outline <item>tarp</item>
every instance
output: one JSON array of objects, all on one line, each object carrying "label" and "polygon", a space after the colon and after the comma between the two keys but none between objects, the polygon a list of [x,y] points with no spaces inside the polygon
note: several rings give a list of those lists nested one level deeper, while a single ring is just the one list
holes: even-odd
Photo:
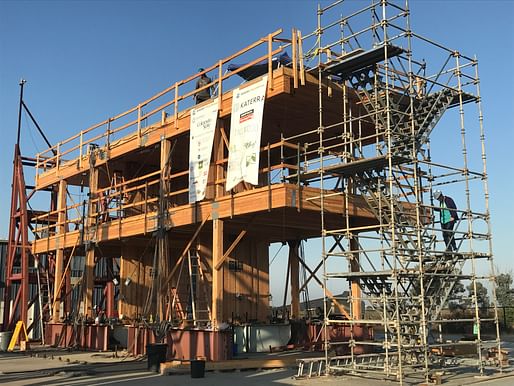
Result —
[{"label": "tarp", "polygon": [[[236,74],[240,76],[244,79],[248,81],[256,78],[267,73],[268,71],[268,62],[269,61],[265,60]],[[288,55],[286,51],[284,53],[277,57],[272,58],[272,64],[274,70],[280,66],[292,66],[292,59]],[[246,65],[244,64],[229,64],[227,68],[229,72],[230,71],[234,71]]]}]

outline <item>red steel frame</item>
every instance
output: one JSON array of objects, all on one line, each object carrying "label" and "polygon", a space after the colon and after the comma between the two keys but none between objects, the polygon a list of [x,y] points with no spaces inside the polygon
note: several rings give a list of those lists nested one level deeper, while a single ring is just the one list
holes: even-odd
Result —
[{"label": "red steel frame", "polygon": [[6,266],[6,285],[4,293],[4,314],[3,327],[4,331],[11,330],[16,321],[22,321],[27,325],[29,299],[29,261],[34,261],[31,258],[31,248],[28,236],[29,222],[26,189],[23,170],[23,160],[20,151],[19,144],[15,144],[14,159],[10,216],[8,244]]}]

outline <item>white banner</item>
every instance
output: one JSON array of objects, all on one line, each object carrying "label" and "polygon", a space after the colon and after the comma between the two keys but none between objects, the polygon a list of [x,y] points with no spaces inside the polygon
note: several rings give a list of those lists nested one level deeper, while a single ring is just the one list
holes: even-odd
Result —
[{"label": "white banner", "polygon": [[216,98],[208,105],[197,108],[193,108],[190,113],[190,133],[189,156],[189,203],[204,200],[207,183],[215,130],[218,111],[218,99]]},{"label": "white banner", "polygon": [[258,175],[260,151],[260,144],[262,124],[265,96],[267,84],[267,76],[264,76],[261,81],[242,89],[237,88],[233,92],[231,119],[229,153],[226,186],[226,190],[229,191],[236,186],[239,182],[244,181],[256,185],[258,184]]}]

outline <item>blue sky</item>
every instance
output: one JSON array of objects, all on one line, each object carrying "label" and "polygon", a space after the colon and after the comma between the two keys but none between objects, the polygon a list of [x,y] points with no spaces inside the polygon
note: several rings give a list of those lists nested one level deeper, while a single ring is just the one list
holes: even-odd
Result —
[{"label": "blue sky", "polygon": [[[110,116],[126,110],[177,81],[190,76],[201,66],[205,67],[279,28],[289,35],[293,25],[306,33],[312,31],[316,23],[316,2],[307,1],[24,1],[0,0],[0,129],[2,134],[0,180],[4,182],[0,192],[0,238],[7,237],[12,155],[16,132],[19,79],[27,79],[25,101],[53,144]],[[514,234],[514,164],[513,160],[514,142],[514,22],[514,1],[450,1],[414,1],[410,3],[412,27],[415,31],[471,56],[476,54],[479,60],[488,156],[494,248],[497,266],[503,271],[514,268],[514,249],[512,245]],[[44,148],[32,126],[23,127],[22,151],[28,155]],[[443,143],[443,152],[450,154],[460,151],[460,144]]]}]

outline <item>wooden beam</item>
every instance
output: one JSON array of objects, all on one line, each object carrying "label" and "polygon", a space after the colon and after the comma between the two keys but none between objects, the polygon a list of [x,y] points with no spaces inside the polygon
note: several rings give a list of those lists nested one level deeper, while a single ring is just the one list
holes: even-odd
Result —
[{"label": "wooden beam", "polygon": [[[268,369],[277,368],[288,368],[296,365],[297,357],[293,356],[269,359],[252,359],[254,358],[245,359],[218,361],[207,361],[205,364],[205,370],[210,371],[221,371],[245,369],[268,368]],[[190,362],[178,361],[165,362],[161,364],[160,370],[162,375],[173,374],[190,373]]]},{"label": "wooden beam", "polygon": [[[223,127],[220,127],[220,132],[223,139],[224,144],[227,149],[229,148],[229,142],[224,129]],[[219,159],[219,160],[223,159],[223,153]]]},{"label": "wooden beam", "polygon": [[[78,246],[78,239],[77,242],[72,249],[65,268],[60,277],[59,283],[56,287],[58,277],[56,274],[54,284],[55,288],[54,289],[54,293],[60,293],[62,287],[65,282],[66,276],[68,271],[77,246]],[[59,307],[60,302],[60,298],[54,297],[54,300],[52,304],[52,313],[53,317],[52,318],[54,323],[59,322],[59,312],[57,312],[57,319],[55,316],[55,309]]]},{"label": "wooden beam", "polygon": [[[352,320],[352,318],[348,312],[346,310],[343,305],[341,305],[337,299],[334,296],[331,291],[326,288],[325,290],[328,298],[332,300],[341,313],[346,316],[349,320]],[[305,268],[309,272],[322,288],[324,288],[323,283],[316,277],[312,271],[304,262],[299,259],[298,260]]]},{"label": "wooden beam", "polygon": [[307,279],[299,289],[299,291],[301,291],[307,286],[309,282],[313,277],[319,269],[323,265],[323,261],[320,261],[316,268],[312,272]]},{"label": "wooden beam", "polygon": [[[307,285],[310,280],[322,266],[323,264],[323,260],[319,262],[319,263],[313,271],[299,290],[300,291],[302,291]],[[344,249],[340,243],[341,236],[333,236],[334,240],[335,240],[335,244],[330,248],[329,253],[333,252],[337,245],[338,246],[339,246],[342,251],[344,251]]]},{"label": "wooden beam", "polygon": [[[214,212],[220,219],[231,220],[239,216],[250,216],[256,214],[256,220],[269,215],[269,189],[267,185],[229,196],[217,197],[215,201],[202,201],[194,205],[187,204],[169,208],[168,212],[169,220],[175,228],[189,227],[203,220]],[[144,234],[145,229],[150,230],[156,229],[158,213],[155,209],[148,212],[126,217],[121,220],[121,238],[136,236]],[[271,189],[271,210],[292,208],[296,211],[299,205],[296,185],[286,184],[272,184]],[[80,230],[67,232],[65,243],[63,238],[57,235],[35,240],[32,245],[33,253],[43,253],[56,249],[56,245],[61,245],[71,249],[80,235]],[[371,211],[363,198],[351,195],[349,199],[349,207],[348,212],[353,219],[361,221],[364,225],[377,226],[377,218]],[[319,213],[319,206],[314,198],[319,195],[319,189],[310,187],[302,187],[301,204],[303,215]],[[333,221],[339,221],[338,216],[345,213],[345,197],[341,195],[325,197],[325,209],[330,215]],[[99,242],[119,239],[119,225],[117,220],[101,224],[98,231]],[[300,215],[290,219],[295,221],[295,227],[303,229],[311,229],[319,233],[319,224],[315,222],[305,222]],[[157,202],[158,198],[151,198],[148,204]],[[220,183],[217,187],[221,192],[223,188]],[[282,218],[282,211],[279,216],[274,216],[275,219]],[[144,202],[142,201],[139,205],[144,206]],[[219,174],[223,172],[220,166]],[[195,216],[198,221],[194,222]],[[271,226],[274,222],[269,222]]]},{"label": "wooden beam", "polygon": [[189,241],[186,245],[181,254],[175,265],[171,271],[167,276],[160,288],[161,293],[164,289],[164,288],[169,282],[179,267],[182,261],[186,255],[192,244],[196,239],[201,230],[207,221],[210,217],[211,216],[207,216],[202,222],[196,230],[195,232]]},{"label": "wooden beam", "polygon": [[245,228],[244,230],[242,230],[234,241],[223,255],[220,261],[215,265],[215,270],[219,270],[225,261],[236,247],[244,236],[246,235],[247,231]]}]

